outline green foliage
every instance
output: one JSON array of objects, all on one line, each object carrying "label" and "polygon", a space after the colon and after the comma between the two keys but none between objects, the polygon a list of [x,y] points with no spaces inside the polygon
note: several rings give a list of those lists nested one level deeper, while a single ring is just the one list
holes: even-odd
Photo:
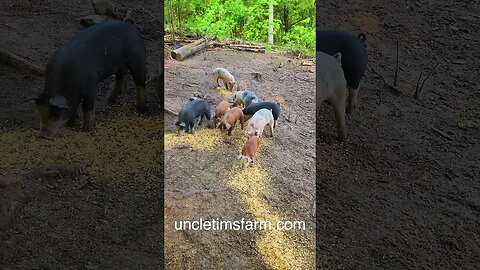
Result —
[{"label": "green foliage", "polygon": [[[213,35],[220,39],[231,39],[235,38],[266,43],[269,25],[269,0],[252,1],[248,0],[166,0],[165,5],[165,29],[169,33],[171,20],[169,16],[171,11],[173,21],[174,31],[181,34]],[[315,50],[315,0],[304,1],[298,0],[275,0],[274,5],[274,45],[280,46],[314,56]]]}]

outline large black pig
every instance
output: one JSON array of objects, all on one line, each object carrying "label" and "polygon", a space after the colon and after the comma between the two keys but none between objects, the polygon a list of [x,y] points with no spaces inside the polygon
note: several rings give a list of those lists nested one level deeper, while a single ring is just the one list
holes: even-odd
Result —
[{"label": "large black pig", "polygon": [[137,111],[142,114],[146,109],[145,85],[146,81],[146,52],[144,43],[134,25],[119,21],[106,21],[86,29],[76,35],[65,45],[57,49],[49,59],[46,66],[45,85],[43,92],[35,94],[33,98],[35,102],[40,115],[41,137],[52,138],[59,134],[66,123],[75,121],[78,116],[78,106],[82,103],[83,115],[83,126],[86,131],[94,131],[94,107],[97,96],[98,83],[115,74],[115,84],[108,98],[111,103],[118,97],[121,92],[124,76],[129,70],[136,86],[137,100]]}]

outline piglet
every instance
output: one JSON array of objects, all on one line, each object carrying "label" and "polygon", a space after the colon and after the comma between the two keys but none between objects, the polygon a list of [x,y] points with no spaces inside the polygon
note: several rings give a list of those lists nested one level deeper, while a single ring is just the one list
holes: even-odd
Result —
[{"label": "piglet", "polygon": [[256,112],[255,113],[251,119],[248,125],[247,132],[248,136],[252,136],[256,135],[261,136],[266,125],[268,124],[270,128],[272,138],[274,135],[274,130],[273,132],[274,124],[274,118],[271,110],[267,109],[261,109]]},{"label": "piglet", "polygon": [[225,114],[222,119],[221,122],[217,123],[216,127],[223,131],[223,130],[227,130],[228,131],[228,135],[231,135],[231,133],[234,128],[237,121],[240,121],[242,130],[244,127],[244,116],[242,111],[243,110],[237,107],[236,107],[229,109]]},{"label": "piglet", "polygon": [[316,56],[317,65],[316,72],[316,109],[318,115],[319,111],[319,107],[322,102],[326,100],[330,102],[333,106],[336,120],[338,137],[340,141],[344,141],[346,137],[345,107],[347,91],[347,82],[343,71],[341,65],[342,54],[339,52],[333,56],[317,51]]},{"label": "piglet", "polygon": [[224,100],[225,101],[222,101],[216,106],[215,111],[214,120],[217,122],[221,120],[225,114],[230,108],[230,105],[228,101]]},{"label": "piglet", "polygon": [[251,164],[253,164],[253,159],[259,147],[261,140],[262,139],[258,136],[251,136],[247,141],[244,146],[243,146],[241,155],[238,156],[238,159],[247,159],[247,163],[244,164],[245,167]]},{"label": "piglet", "polygon": [[235,84],[235,79],[233,75],[227,70],[223,68],[215,68],[213,71],[214,83],[218,86],[220,86],[218,82],[219,79],[223,80],[226,89],[227,89],[230,91],[232,91]]}]

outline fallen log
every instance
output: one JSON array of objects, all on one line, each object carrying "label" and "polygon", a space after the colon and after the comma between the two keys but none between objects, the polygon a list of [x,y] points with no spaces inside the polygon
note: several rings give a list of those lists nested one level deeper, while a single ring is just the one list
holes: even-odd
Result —
[{"label": "fallen log", "polygon": [[24,71],[28,71],[35,75],[40,76],[44,76],[45,72],[46,71],[42,68],[32,63],[31,63],[23,58],[16,55],[0,48],[0,63],[2,63],[6,65],[8,65],[16,69]]},{"label": "fallen log", "polygon": [[265,48],[255,48],[241,47],[229,46],[230,49],[232,49],[240,51],[254,52],[259,53],[265,53]]},{"label": "fallen log", "polygon": [[204,38],[190,44],[185,45],[171,52],[171,57],[178,61],[181,61],[190,56],[205,48],[209,45],[209,40],[214,39],[212,38]]},{"label": "fallen log", "polygon": [[261,45],[254,45],[238,44],[228,44],[229,47],[234,48],[240,48],[257,49],[265,49],[265,46]]},{"label": "fallen log", "polygon": [[178,116],[178,113],[175,112],[169,109],[165,108],[164,107],[164,111],[169,114],[176,116]]},{"label": "fallen log", "polygon": [[[182,38],[176,38],[175,40],[176,42],[187,43],[192,43],[198,41],[198,39],[194,39]],[[165,38],[164,41],[166,43],[172,43],[172,42],[171,38]]]},{"label": "fallen log", "polygon": [[259,49],[265,49],[265,47],[264,45],[254,44],[240,43],[222,42],[216,42],[212,43],[212,46],[217,47],[225,47],[238,48],[242,48]]}]

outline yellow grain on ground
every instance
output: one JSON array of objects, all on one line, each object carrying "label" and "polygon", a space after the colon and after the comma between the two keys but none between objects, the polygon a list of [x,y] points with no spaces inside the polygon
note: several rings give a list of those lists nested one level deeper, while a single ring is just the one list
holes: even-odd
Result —
[{"label": "yellow grain on ground", "polygon": [[185,144],[190,146],[196,150],[210,150],[214,149],[219,143],[223,142],[223,136],[219,129],[212,129],[204,128],[195,132],[195,134],[184,133],[178,136],[176,133],[165,133],[164,138],[164,142],[165,148],[173,147],[177,145]]},{"label": "yellow grain on ground", "polygon": [[232,100],[233,94],[232,92],[228,90],[224,87],[217,87],[216,90],[222,95],[225,100],[230,101]]},{"label": "yellow grain on ground", "polygon": [[162,148],[161,134],[162,122],[158,117],[139,117],[130,108],[119,109],[114,118],[97,124],[96,130],[93,134],[74,129],[67,128],[63,137],[52,140],[46,140],[38,137],[38,129],[13,130],[0,133],[0,174],[15,174],[22,173],[36,167],[59,163],[79,163],[86,166],[85,170],[94,176],[110,178],[121,181],[134,180],[147,182],[158,177],[160,169],[160,155]]},{"label": "yellow grain on ground", "polygon": [[272,230],[267,230],[261,231],[256,244],[259,252],[267,265],[276,270],[291,269],[314,269],[315,263],[315,255],[308,249],[303,248],[290,240],[283,231],[275,229],[277,222],[281,220],[279,216],[272,213],[268,204],[261,196],[268,183],[270,177],[268,173],[257,164],[252,167],[233,166],[228,183],[239,193],[247,208],[257,221],[270,221],[272,225]]}]

